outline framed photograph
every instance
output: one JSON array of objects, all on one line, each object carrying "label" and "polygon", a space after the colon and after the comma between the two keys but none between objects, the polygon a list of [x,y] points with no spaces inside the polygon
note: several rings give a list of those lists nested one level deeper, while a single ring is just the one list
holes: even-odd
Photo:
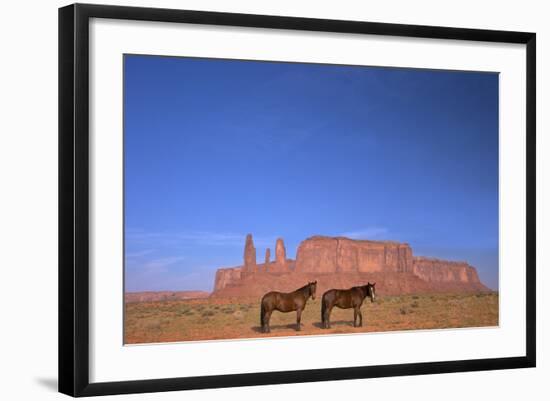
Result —
[{"label": "framed photograph", "polygon": [[535,363],[535,33],[194,11],[76,4],[59,9],[59,391],[74,396],[85,396],[533,367]]}]

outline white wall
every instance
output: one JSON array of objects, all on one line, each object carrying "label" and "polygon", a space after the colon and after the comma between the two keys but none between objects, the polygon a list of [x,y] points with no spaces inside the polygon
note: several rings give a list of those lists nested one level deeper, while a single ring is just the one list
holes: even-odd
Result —
[{"label": "white wall", "polygon": [[[2,57],[0,64],[0,182],[0,268],[3,274],[0,283],[1,316],[0,321],[0,394],[3,399],[49,400],[65,397],[55,392],[57,368],[57,51],[57,8],[68,3],[53,1],[3,2],[0,22]],[[366,399],[391,400],[399,398],[430,400],[498,399],[547,399],[549,391],[548,320],[549,297],[541,291],[550,284],[550,277],[544,266],[550,262],[550,251],[545,247],[550,231],[550,215],[543,207],[550,202],[550,162],[543,157],[550,152],[550,142],[547,137],[549,118],[542,112],[549,107],[550,83],[545,70],[549,70],[550,44],[550,26],[544,1],[476,1],[464,0],[451,2],[421,0],[354,2],[341,0],[336,2],[272,0],[268,2],[238,0],[140,1],[108,1],[113,4],[135,5],[311,17],[527,31],[537,32],[538,106],[538,296],[538,367],[534,369],[392,378],[188,392],[123,396],[128,399],[174,400],[178,399],[207,400],[238,397],[242,400],[266,400],[300,396],[327,399],[353,393]]]}]

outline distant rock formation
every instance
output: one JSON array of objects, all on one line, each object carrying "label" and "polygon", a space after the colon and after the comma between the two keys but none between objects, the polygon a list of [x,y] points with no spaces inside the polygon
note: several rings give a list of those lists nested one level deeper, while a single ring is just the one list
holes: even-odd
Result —
[{"label": "distant rock formation", "polygon": [[273,273],[283,273],[290,272],[291,261],[287,261],[286,254],[286,250],[284,244],[283,238],[279,238],[276,240],[275,251],[275,262],[268,265],[266,265],[266,271]]},{"label": "distant rock formation", "polygon": [[151,291],[144,292],[129,292],[125,293],[125,303],[140,302],[156,302],[169,301],[184,300],[206,298],[211,294],[205,291],[157,291],[159,292]]},{"label": "distant rock formation", "polygon": [[286,262],[286,251],[283,240],[282,238],[278,238],[276,241],[276,246],[275,250],[276,256],[276,263],[282,266],[284,266]]},{"label": "distant rock formation", "polygon": [[288,291],[306,280],[319,279],[318,288],[342,288],[354,286],[369,280],[384,283],[379,287],[383,293],[401,293],[459,291],[489,291],[480,281],[476,269],[465,262],[455,262],[423,257],[415,257],[411,248],[407,243],[388,241],[355,240],[343,237],[314,236],[301,242],[298,247],[295,260],[287,259],[283,238],[277,239],[275,250],[275,261],[270,263],[270,252],[266,251],[265,264],[256,266],[255,250],[250,233],[246,238],[244,260],[244,266],[217,269],[213,296],[256,296],[268,288]]},{"label": "distant rock formation", "polygon": [[248,234],[246,237],[244,252],[244,273],[256,273],[258,269],[256,261],[256,250],[253,241],[252,234]]},{"label": "distant rock formation", "polygon": [[266,251],[265,256],[265,260],[264,265],[266,265],[266,266],[270,264],[270,248],[267,248]]},{"label": "distant rock formation", "polygon": [[446,282],[476,283],[477,285],[480,281],[476,269],[465,262],[454,262],[441,260],[433,258],[421,257],[414,257],[413,262],[413,273],[427,282],[437,282],[441,283]]}]

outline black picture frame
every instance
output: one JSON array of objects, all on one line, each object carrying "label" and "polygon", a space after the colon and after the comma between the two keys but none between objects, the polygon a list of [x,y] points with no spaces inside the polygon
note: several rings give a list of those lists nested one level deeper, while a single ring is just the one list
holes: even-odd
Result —
[{"label": "black picture frame", "polygon": [[[59,9],[59,295],[59,391],[72,396],[84,396],[181,390],[336,380],[534,367],[536,363],[536,198],[536,149],[536,34],[532,33],[349,21],[258,15],[98,5],[74,4]],[[89,22],[91,18],[150,21],[329,32],[525,44],[526,48],[526,182],[527,188],[526,241],[526,355],[517,357],[403,364],[273,372],[93,383],[89,382],[89,193],[89,100]]]}]

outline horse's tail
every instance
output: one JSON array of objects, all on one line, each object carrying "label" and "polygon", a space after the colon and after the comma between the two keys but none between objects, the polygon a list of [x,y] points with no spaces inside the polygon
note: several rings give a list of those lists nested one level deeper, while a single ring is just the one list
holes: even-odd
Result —
[{"label": "horse's tail", "polygon": [[264,303],[262,298],[261,302],[260,315],[260,319],[261,327],[264,328],[265,324],[265,308]]},{"label": "horse's tail", "polygon": [[325,321],[326,301],[325,296],[327,294],[323,294],[321,302],[321,320],[324,327]]}]

